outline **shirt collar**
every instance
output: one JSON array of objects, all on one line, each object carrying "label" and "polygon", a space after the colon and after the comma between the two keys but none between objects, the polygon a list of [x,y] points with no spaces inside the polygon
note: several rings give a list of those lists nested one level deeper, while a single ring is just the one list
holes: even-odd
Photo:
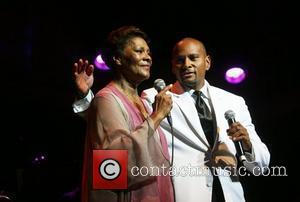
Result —
[{"label": "shirt collar", "polygon": [[[199,90],[202,92],[202,96],[207,99],[209,98],[208,93],[208,83],[205,79],[203,87]],[[196,91],[193,89],[191,89],[187,92],[191,95],[194,95],[192,94]]]}]

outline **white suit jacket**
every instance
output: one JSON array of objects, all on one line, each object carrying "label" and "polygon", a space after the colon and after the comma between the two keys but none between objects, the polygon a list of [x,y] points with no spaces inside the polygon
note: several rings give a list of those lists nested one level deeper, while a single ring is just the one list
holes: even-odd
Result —
[{"label": "white suit jacket", "polygon": [[[204,164],[210,154],[208,142],[202,129],[194,101],[189,92],[185,92],[177,81],[171,89],[171,93],[173,102],[173,106],[170,113],[173,121],[174,147],[174,162],[173,167],[174,175],[173,179],[174,183],[176,199],[177,202],[192,202],[196,201],[207,202],[211,201],[212,184],[213,178],[207,170],[207,168]],[[256,132],[247,107],[243,98],[215,87],[211,86],[205,81],[209,92],[216,117],[216,121],[219,132],[219,141],[224,142],[232,154],[237,153],[233,141],[227,136],[228,123],[223,114],[228,110],[233,110],[236,114],[235,119],[241,123],[248,131],[252,145],[252,154],[246,153],[248,162],[260,168],[267,167],[270,159],[270,155],[266,146],[260,139]],[[242,187],[237,178],[228,176],[224,170],[223,176],[219,177],[226,201],[238,202],[245,201]],[[142,98],[146,100],[146,104],[150,107],[154,101],[157,91],[153,88],[143,91]],[[172,134],[167,119],[164,119],[161,124],[163,130],[167,138],[170,155],[172,150],[171,143]]]}]

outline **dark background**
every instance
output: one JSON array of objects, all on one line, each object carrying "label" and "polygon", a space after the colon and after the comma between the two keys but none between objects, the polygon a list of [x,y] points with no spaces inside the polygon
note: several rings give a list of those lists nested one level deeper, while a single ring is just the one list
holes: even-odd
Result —
[{"label": "dark background", "polygon": [[[91,3],[34,3],[8,3],[4,1],[0,7],[0,51],[1,55],[2,127],[0,146],[0,193],[8,195],[16,201],[78,201],[84,140],[85,122],[71,112],[75,91],[72,81],[72,64],[80,57],[93,60],[100,48],[107,34],[112,30],[123,25],[135,25],[140,27],[148,34],[152,41],[153,60],[152,77],[141,85],[141,89],[151,87],[156,78],[161,77],[169,83],[173,82],[174,78],[170,70],[170,54],[172,47],[179,38],[186,36],[196,37],[204,42],[212,56],[213,65],[207,76],[210,83],[244,97],[248,106],[258,133],[271,152],[271,166],[285,166],[288,177],[269,176],[265,177],[245,177],[241,179],[244,186],[246,198],[250,201],[300,201],[295,184],[297,176],[295,172],[297,159],[299,127],[296,115],[299,111],[299,90],[296,61],[299,56],[298,36],[297,31],[299,24],[297,7],[288,1],[228,1],[221,3],[217,1],[179,1],[171,3],[127,2]],[[247,69],[248,75],[244,82],[234,86],[226,83],[223,76],[226,69],[235,65],[239,65]],[[109,73],[95,70],[94,92],[104,86],[109,79]],[[43,154],[46,158],[38,163],[31,163],[38,154]]]}]

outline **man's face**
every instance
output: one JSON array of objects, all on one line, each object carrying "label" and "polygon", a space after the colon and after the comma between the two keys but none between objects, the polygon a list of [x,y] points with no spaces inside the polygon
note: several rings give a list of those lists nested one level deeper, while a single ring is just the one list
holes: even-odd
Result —
[{"label": "man's face", "polygon": [[202,43],[194,39],[190,38],[185,38],[176,44],[176,46],[173,52],[172,61],[172,71],[175,75],[177,79],[184,88],[199,90],[204,84],[205,75],[206,71],[210,68],[210,57],[206,53],[205,49]]}]

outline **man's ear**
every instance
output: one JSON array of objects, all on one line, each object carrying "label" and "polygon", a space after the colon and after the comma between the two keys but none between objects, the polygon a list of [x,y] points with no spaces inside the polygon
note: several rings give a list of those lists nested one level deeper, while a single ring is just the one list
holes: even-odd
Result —
[{"label": "man's ear", "polygon": [[121,66],[122,62],[121,64],[121,60],[120,57],[113,56],[113,61],[114,61],[116,65]]},{"label": "man's ear", "polygon": [[210,69],[211,65],[211,58],[208,54],[205,59],[206,67],[206,71],[208,71]]}]

